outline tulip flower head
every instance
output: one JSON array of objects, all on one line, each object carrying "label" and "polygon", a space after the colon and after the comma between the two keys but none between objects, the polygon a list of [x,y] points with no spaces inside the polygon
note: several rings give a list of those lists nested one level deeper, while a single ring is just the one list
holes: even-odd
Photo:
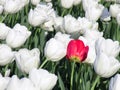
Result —
[{"label": "tulip flower head", "polygon": [[88,46],[85,46],[82,40],[71,40],[68,45],[67,50],[67,55],[66,56],[69,60],[77,62],[81,62],[85,60],[87,57],[88,52],[89,48]]}]

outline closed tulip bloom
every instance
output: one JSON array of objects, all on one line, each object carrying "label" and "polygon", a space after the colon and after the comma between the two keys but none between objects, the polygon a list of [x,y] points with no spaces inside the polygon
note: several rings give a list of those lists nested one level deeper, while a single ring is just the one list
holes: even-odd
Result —
[{"label": "closed tulip bloom", "polygon": [[35,87],[31,80],[27,78],[24,78],[20,79],[15,75],[14,74],[9,82],[6,90],[39,90],[36,88]]},{"label": "closed tulip bloom", "polygon": [[3,23],[0,23],[0,38],[1,40],[5,40],[8,34],[8,32],[12,29],[8,27]]},{"label": "closed tulip bloom", "polygon": [[41,0],[31,0],[31,2],[34,6],[35,5],[39,4]]},{"label": "closed tulip bloom", "polygon": [[12,30],[10,30],[7,36],[6,41],[9,46],[13,48],[16,48],[22,46],[31,34],[30,30],[29,32],[27,28],[28,27],[23,26],[19,24],[16,24]]},{"label": "closed tulip bloom", "polygon": [[33,82],[34,86],[38,88],[38,90],[52,90],[55,85],[56,85],[57,81],[57,76],[54,74],[50,73],[46,70],[42,69],[33,69],[29,74],[29,79]]},{"label": "closed tulip bloom", "polygon": [[108,78],[115,74],[120,68],[120,64],[118,60],[111,56],[107,56],[105,53],[101,52],[97,53],[97,54],[94,64],[94,69],[96,73],[102,77]]},{"label": "closed tulip bloom", "polygon": [[8,77],[3,77],[0,73],[0,82],[1,80],[0,85],[0,90],[6,90],[8,84],[10,80],[10,78]]},{"label": "closed tulip bloom", "polygon": [[64,43],[61,42],[53,38],[52,38],[48,41],[47,42],[45,46],[44,51],[44,52],[47,59],[48,60],[54,61],[58,61],[62,59],[64,57],[66,53],[66,49]]},{"label": "closed tulip bloom", "polygon": [[82,40],[71,40],[68,45],[67,50],[66,57],[70,60],[78,62],[80,62],[84,61],[87,57],[88,52],[89,48],[88,46],[85,46]]},{"label": "closed tulip bloom", "polygon": [[92,6],[87,9],[85,13],[85,17],[92,21],[97,21],[100,17],[104,8],[104,6],[100,5],[95,5],[97,6]]},{"label": "closed tulip bloom", "polygon": [[110,79],[109,88],[109,90],[119,90],[120,88],[120,74],[116,74],[115,76]]},{"label": "closed tulip bloom", "polygon": [[61,3],[62,7],[67,8],[71,8],[73,5],[74,0],[69,0],[69,3],[68,0],[61,0]]},{"label": "closed tulip bloom", "polygon": [[[14,59],[14,51],[13,53],[11,49],[8,45],[4,44],[0,44],[0,65],[3,66],[7,64],[12,62]],[[4,53],[3,54],[3,52],[4,52]]]},{"label": "closed tulip bloom", "polygon": [[110,39],[106,39],[102,37],[100,38],[96,41],[96,50],[98,54],[100,51],[101,51],[105,53],[109,56],[117,57],[120,51],[120,46],[118,41],[114,41]]},{"label": "closed tulip bloom", "polygon": [[16,63],[18,67],[18,70],[19,68],[22,72],[29,73],[29,71],[33,69],[34,68],[38,68],[38,67],[40,63],[40,58],[39,60],[40,56],[40,52],[39,49],[36,48],[31,50],[25,49],[20,49],[15,55],[16,60],[15,58],[16,62]]},{"label": "closed tulip bloom", "polygon": [[111,5],[110,6],[110,10],[109,8],[111,16],[116,18],[120,11],[120,4],[113,4]]}]

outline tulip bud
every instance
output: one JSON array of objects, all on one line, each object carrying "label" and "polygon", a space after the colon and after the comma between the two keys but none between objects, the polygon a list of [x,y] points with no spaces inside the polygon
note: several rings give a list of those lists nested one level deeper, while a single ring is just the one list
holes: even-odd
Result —
[{"label": "tulip bud", "polygon": [[118,14],[120,11],[120,5],[118,4],[112,4],[114,5],[110,5],[110,12],[111,16],[116,18]]},{"label": "tulip bud", "polygon": [[120,90],[120,74],[116,74],[115,76],[111,78],[109,85],[109,90]]},{"label": "tulip bud", "polygon": [[[2,65],[2,66],[7,64],[13,61],[14,59],[14,54],[9,46],[8,46],[4,44],[0,44],[0,65]],[[3,54],[3,52],[4,52],[4,53]]]},{"label": "tulip bud", "polygon": [[62,59],[65,55],[66,53],[66,49],[64,43],[62,43],[62,42],[57,40],[53,38],[48,41],[47,42],[45,46],[44,52],[47,59],[53,61],[58,61]]},{"label": "tulip bud", "polygon": [[66,57],[71,60],[73,61],[80,62],[84,61],[87,57],[88,52],[89,48],[89,47],[84,45],[83,41],[79,40],[71,40],[68,45],[67,49],[67,53]]}]

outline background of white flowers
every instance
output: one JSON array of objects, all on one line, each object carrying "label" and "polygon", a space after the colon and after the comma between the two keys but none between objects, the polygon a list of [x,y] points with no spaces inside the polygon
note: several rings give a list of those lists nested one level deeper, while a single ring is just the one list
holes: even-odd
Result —
[{"label": "background of white flowers", "polygon": [[[104,68],[108,68],[107,74],[103,74],[103,72],[100,72],[98,65],[93,65],[94,59],[96,58],[95,54],[101,52],[101,51],[105,53],[106,57],[111,57],[113,55],[118,60],[120,60],[120,56],[119,54],[120,48],[119,44],[112,45],[115,40],[118,44],[120,41],[120,11],[120,4],[119,0],[115,1],[116,0],[90,0],[88,3],[88,0],[46,0],[20,0],[22,1],[16,0],[0,0],[0,40],[0,44],[1,42],[0,49],[0,72],[6,81],[5,76],[6,77],[12,77],[11,82],[7,85],[5,81],[4,88],[0,82],[0,90],[5,90],[5,86],[7,88],[6,90],[13,90],[12,85],[12,81],[19,79],[27,85],[31,85],[32,89],[30,90],[49,90],[53,88],[53,90],[119,90],[117,89],[113,89],[109,88],[109,84],[111,77],[115,75],[116,72],[120,74],[120,66],[118,63],[118,67],[115,73],[113,73],[112,69],[105,66],[108,64],[106,64],[100,67]],[[78,38],[84,41],[85,44],[91,47],[89,56],[86,60],[87,64],[85,63],[75,63],[75,66],[73,66],[73,62],[71,62],[65,58],[65,53],[66,47],[68,43],[71,39],[78,39]],[[37,79],[33,79],[39,75],[36,69],[36,76],[34,76],[31,70],[33,68],[43,68],[49,72],[43,71],[39,71],[40,74],[43,74],[43,80],[41,75],[38,77],[42,84],[39,84],[39,80],[36,84],[35,82],[35,88],[32,87],[31,83],[29,84],[27,83],[30,81],[25,79],[28,78],[34,83]],[[8,50],[9,47],[9,59],[6,59],[6,61],[2,62],[2,57],[4,52]],[[48,86],[44,87],[44,82],[47,77],[54,81],[52,86],[51,82],[46,80]],[[109,46],[115,50],[111,49],[112,53],[109,53],[103,50],[103,51],[101,49],[109,47]],[[102,15],[104,8],[107,8],[110,14]],[[112,44],[105,47],[107,41]],[[94,46],[94,42],[97,40],[98,45]],[[99,46],[100,40],[105,41]],[[96,59],[101,59],[100,56],[102,57],[103,53],[98,56],[100,57]],[[94,53],[96,47],[98,52]],[[16,89],[14,90],[22,90],[24,88]],[[106,41],[100,38],[103,37],[106,39]],[[108,39],[112,39],[113,41],[109,41]],[[119,47],[117,52],[116,47]],[[109,71],[112,74],[108,75]],[[92,29],[94,31],[88,31]],[[12,31],[18,32],[16,33],[10,31]],[[52,47],[46,47],[50,45]],[[58,53],[56,55],[56,49]],[[19,83],[18,86],[21,85],[21,83]],[[107,59],[109,63],[109,58]],[[17,75],[18,79],[17,77],[13,75]],[[27,88],[23,90],[28,90]],[[112,52],[116,52],[115,54]],[[37,86],[38,84],[41,86]],[[98,4],[99,1],[99,6]],[[21,63],[20,61],[21,58]]]}]

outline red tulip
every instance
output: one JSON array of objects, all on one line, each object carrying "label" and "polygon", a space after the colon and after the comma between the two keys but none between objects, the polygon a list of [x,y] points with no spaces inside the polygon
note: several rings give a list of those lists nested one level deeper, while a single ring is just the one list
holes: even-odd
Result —
[{"label": "red tulip", "polygon": [[85,46],[82,40],[71,40],[68,45],[67,48],[67,53],[66,57],[70,60],[78,62],[80,62],[84,61],[87,57],[88,52],[89,48],[88,46]]}]

